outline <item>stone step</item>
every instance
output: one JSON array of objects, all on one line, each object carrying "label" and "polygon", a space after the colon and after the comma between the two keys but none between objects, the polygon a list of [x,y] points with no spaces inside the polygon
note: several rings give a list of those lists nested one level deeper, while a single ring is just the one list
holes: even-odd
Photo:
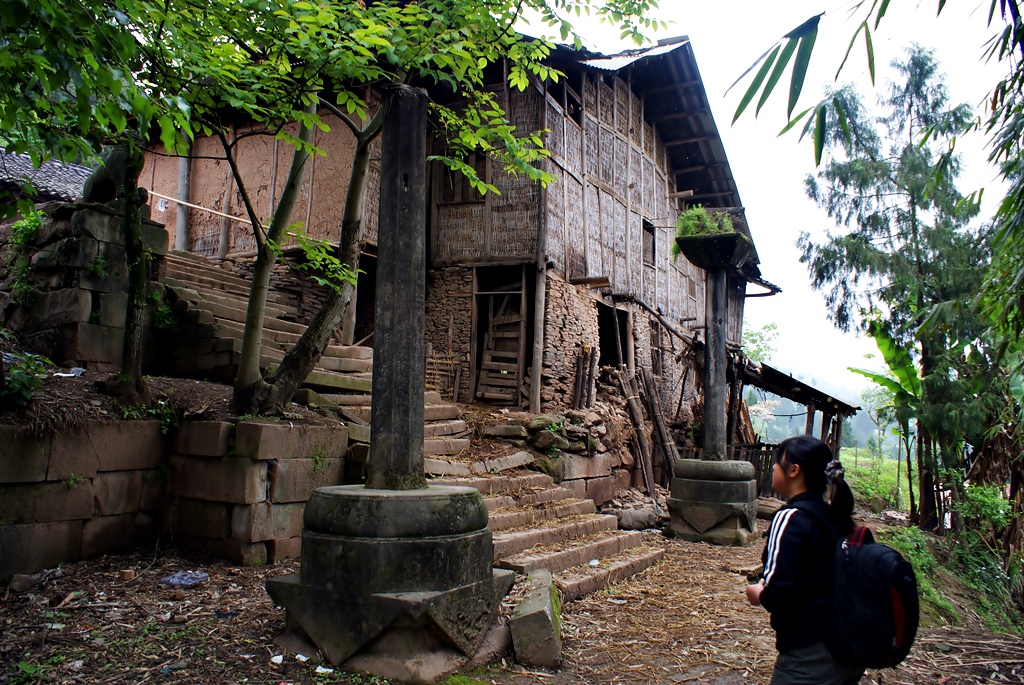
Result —
[{"label": "stone step", "polygon": [[[493,474],[521,467],[533,463],[534,459],[533,455],[527,452],[518,452],[513,454],[482,461],[452,461],[429,457],[425,461],[425,470],[428,475],[446,477],[452,476],[461,477],[474,475]],[[465,442],[467,447],[471,444],[468,438]],[[440,455],[444,453],[434,452],[433,455]],[[566,490],[567,495],[571,497],[571,492]]]},{"label": "stone step", "polygon": [[[208,300],[197,302],[195,306],[210,312],[220,321],[226,321],[240,324],[244,326],[247,314],[246,310]],[[268,315],[264,315],[264,331],[271,330],[297,334],[301,336],[306,330],[306,326],[299,323],[284,320]]]},{"label": "stone step", "polygon": [[[246,310],[248,301],[247,297],[236,296],[217,289],[207,288],[192,284],[169,286],[165,280],[164,284],[174,291],[175,295],[180,299],[198,303],[204,302],[212,302],[237,309]],[[265,306],[265,313],[267,317],[273,317],[286,320],[297,320],[299,316],[297,309],[292,306],[268,302]]]},{"label": "stone step", "polygon": [[[450,404],[427,404],[425,399],[424,418],[425,421],[442,421],[459,419],[461,413],[458,406]],[[370,421],[371,411],[371,407],[366,405],[360,405],[350,407],[353,413],[366,421]]]},{"label": "stone step", "polygon": [[364,346],[348,345],[332,345],[328,344],[323,352],[323,356],[354,359],[367,359],[372,360],[373,356],[373,348]]},{"label": "stone step", "polygon": [[427,424],[424,427],[424,438],[431,438],[452,436],[464,433],[468,430],[468,424],[462,420],[450,420]]},{"label": "stone step", "polygon": [[468,439],[442,438],[428,438],[424,440],[424,455],[456,455],[470,448],[472,442]]},{"label": "stone step", "polygon": [[[489,475],[482,475],[474,477],[456,478],[440,478],[432,480],[432,484],[471,487],[476,488],[484,496],[502,495],[517,496],[532,489],[549,488],[553,483],[553,479],[546,474],[534,472],[524,472],[511,474]],[[567,498],[573,497],[570,491]]]},{"label": "stone step", "polygon": [[631,577],[656,564],[663,558],[665,551],[660,547],[640,545],[623,551],[609,557],[601,558],[597,567],[593,569],[587,564],[566,569],[555,575],[555,580],[562,595],[563,601],[571,601]]},{"label": "stone step", "polygon": [[[303,385],[314,389],[325,388],[336,390],[355,390],[369,392],[371,385],[371,381],[353,377],[349,375],[331,372],[314,370],[304,380]],[[267,373],[273,373],[276,369],[276,365],[267,366]]]},{"label": "stone step", "polygon": [[[345,394],[323,394],[323,397],[339,405],[350,407],[356,406],[371,405],[372,397],[371,393],[349,394]],[[426,391],[424,397],[425,406],[434,403],[441,403],[440,394],[434,391]]]},{"label": "stone step", "polygon": [[[163,282],[168,285],[198,288],[226,293],[247,300],[249,293],[249,287],[225,283],[213,277],[209,277],[184,269],[169,265]],[[275,304],[293,306],[293,301],[287,296],[270,290],[267,296],[267,301]]]},{"label": "stone step", "polygon": [[590,560],[610,557],[627,549],[638,546],[642,542],[643,534],[638,531],[629,531],[609,530],[609,531],[575,539],[566,540],[539,551],[530,550],[500,559],[496,559],[495,566],[501,568],[507,568],[522,574],[527,574],[535,569],[545,568],[553,573],[584,564],[588,564]]},{"label": "stone step", "polygon": [[220,281],[224,283],[236,286],[247,290],[250,286],[250,281],[239,276],[235,273],[211,263],[203,264],[197,261],[181,258],[176,254],[172,253],[167,256],[166,261],[168,270],[172,269],[181,273],[191,274]]},{"label": "stone step", "polygon": [[[544,525],[503,531],[493,535],[494,550],[493,557],[495,561],[502,560],[535,547],[563,543],[574,538],[617,529],[618,521],[615,516],[593,514],[545,521]],[[502,566],[523,573],[529,572],[508,566]],[[561,569],[548,569],[553,571]]]},{"label": "stone step", "polygon": [[493,531],[498,531],[528,526],[539,522],[579,515],[596,514],[596,507],[593,500],[579,500],[550,502],[543,505],[524,507],[515,507],[513,499],[513,505],[489,512],[488,526]]},{"label": "stone step", "polygon": [[495,495],[497,496],[484,497],[483,500],[485,505],[489,512],[516,506],[516,503],[514,498],[508,495]]},{"label": "stone step", "polygon": [[575,493],[571,490],[560,486],[550,488],[536,489],[519,494],[516,498],[519,505],[537,505],[549,502],[566,500],[575,498]]}]

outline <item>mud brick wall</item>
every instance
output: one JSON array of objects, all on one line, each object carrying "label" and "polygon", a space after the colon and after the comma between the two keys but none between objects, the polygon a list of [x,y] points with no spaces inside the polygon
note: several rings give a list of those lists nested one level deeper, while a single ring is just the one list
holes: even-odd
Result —
[{"label": "mud brick wall", "polygon": [[[662,327],[660,333],[660,372],[654,375],[664,417],[669,423],[689,422],[689,403],[695,400],[693,371],[688,375],[683,404],[686,408],[680,411],[680,394],[683,390],[682,385],[684,371],[689,367],[685,356],[677,362],[676,355],[689,347]],[[632,310],[636,366],[654,370],[653,360],[654,350],[652,344],[652,315],[640,308],[633,305]]]},{"label": "mud brick wall", "polygon": [[[75,211],[73,204],[50,203],[37,208],[44,214],[35,241],[27,248],[28,270],[23,278],[30,291],[20,296],[14,291],[14,277],[10,269],[0,291],[0,307],[6,327],[18,333],[27,348],[44,355],[61,366],[79,366],[100,371],[118,371],[120,366],[127,295],[127,268],[121,217],[114,209],[100,205]],[[168,237],[163,225],[143,220],[143,244],[152,254],[149,279],[156,282],[162,265],[162,256],[167,253]]]},{"label": "mud brick wall", "polygon": [[166,474],[164,441],[159,420],[142,421],[92,422],[73,432],[38,437],[27,427],[0,426],[0,580],[7,581],[16,573],[30,573],[65,562],[123,550],[150,542],[156,538],[162,489]]},{"label": "mud brick wall", "polygon": [[163,503],[163,518],[177,543],[200,549],[240,564],[256,564],[299,556],[304,506],[314,488],[342,483],[348,441],[345,427],[293,426],[289,424],[246,421],[237,423],[212,421],[183,423],[173,445],[167,491]]},{"label": "mud brick wall", "polygon": [[545,410],[557,410],[566,408],[571,404],[573,397],[577,359],[584,345],[598,346],[600,341],[597,306],[583,288],[571,285],[549,271],[545,301],[544,358],[541,397]]},{"label": "mud brick wall", "polygon": [[[453,267],[430,270],[427,277],[425,324],[425,342],[431,345],[435,353],[447,355],[450,325],[452,354],[461,369],[458,396],[460,402],[472,401],[470,386],[470,355],[473,301],[473,272],[471,268]],[[445,399],[452,398],[449,392]]]}]

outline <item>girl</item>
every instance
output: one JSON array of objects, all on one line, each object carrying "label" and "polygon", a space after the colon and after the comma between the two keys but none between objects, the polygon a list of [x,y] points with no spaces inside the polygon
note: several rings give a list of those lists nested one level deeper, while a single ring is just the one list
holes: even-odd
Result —
[{"label": "girl", "polygon": [[[852,532],[853,495],[842,477],[842,469],[826,444],[810,436],[798,436],[782,441],[773,458],[772,482],[774,490],[788,502],[773,517],[762,558],[765,565],[762,580],[746,588],[747,599],[754,606],[762,605],[769,611],[779,653],[770,685],[856,685],[865,670],[844,666],[833,660],[822,640],[827,628],[831,579],[830,566],[836,538]],[[818,516],[794,507],[796,502],[806,502],[803,507],[821,508]],[[822,499],[829,481],[834,485],[830,506]],[[823,520],[832,521],[832,530],[826,530]]]}]

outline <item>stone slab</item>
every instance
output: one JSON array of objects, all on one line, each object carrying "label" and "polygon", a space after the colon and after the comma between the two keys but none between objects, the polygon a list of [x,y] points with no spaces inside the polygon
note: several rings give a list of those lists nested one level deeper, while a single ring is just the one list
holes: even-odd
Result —
[{"label": "stone slab", "polygon": [[505,424],[501,425],[488,425],[483,427],[481,432],[483,436],[492,437],[516,439],[523,439],[527,438],[529,434],[524,426],[517,424]]},{"label": "stone slab", "polygon": [[582,573],[568,574],[566,578],[559,577],[557,582],[565,601],[571,601],[628,578],[657,563],[664,557],[665,550],[658,548],[652,548],[639,553],[627,552],[625,558],[612,558],[591,572],[589,568]]},{"label": "stone slab", "polygon": [[175,539],[179,545],[203,551],[209,554],[236,564],[247,566],[254,566],[266,564],[268,555],[266,544],[262,542],[252,543],[235,540],[216,540],[187,536],[179,536]]},{"label": "stone slab", "polygon": [[424,455],[456,455],[470,448],[472,442],[468,439],[436,438],[424,439]]},{"label": "stone slab", "polygon": [[527,579],[528,588],[522,600],[515,608],[509,623],[516,660],[524,665],[554,668],[561,664],[561,609],[558,590],[549,571],[540,569],[530,573]]},{"label": "stone slab", "polygon": [[65,480],[73,474],[90,478],[98,471],[136,470],[154,468],[162,461],[165,452],[160,420],[140,420],[134,421],[89,422],[82,431],[55,434],[52,439],[47,480]]},{"label": "stone slab", "polygon": [[98,293],[93,296],[98,299],[99,305],[99,324],[104,326],[124,328],[125,320],[127,304],[127,293]]},{"label": "stone slab", "polygon": [[757,485],[756,480],[730,480],[724,481],[687,479],[676,477],[671,480],[671,497],[680,500],[718,502],[749,502],[756,499]]},{"label": "stone slab", "polygon": [[150,542],[156,539],[157,529],[156,518],[149,514],[134,513],[111,516],[97,517],[84,522],[82,532],[81,557],[85,559],[94,558],[103,554],[125,551]]},{"label": "stone slab", "polygon": [[104,326],[86,323],[68,324],[63,328],[62,343],[63,356],[65,360],[73,360],[85,363],[94,362],[108,362],[115,363],[120,362],[122,355],[124,332],[122,327]]},{"label": "stone slab", "polygon": [[494,559],[497,560],[529,549],[538,545],[547,545],[580,536],[616,530],[619,522],[615,516],[593,515],[584,518],[574,519],[562,524],[514,531],[498,532],[493,536]]},{"label": "stone slab", "polygon": [[256,542],[274,539],[296,537],[301,536],[303,527],[303,511],[306,503],[278,504],[261,503],[248,505],[237,505],[232,508],[231,519],[231,539],[249,542]]},{"label": "stone slab", "polygon": [[267,552],[267,559],[268,563],[278,562],[287,559],[298,559],[301,555],[301,536],[295,537],[265,541]]},{"label": "stone slab", "polygon": [[79,520],[21,525],[10,525],[0,526],[0,550],[4,550],[0,557],[0,581],[9,581],[12,576],[19,573],[33,573],[46,568],[52,568],[63,562],[76,561],[80,556],[83,522]]},{"label": "stone slab", "polygon": [[342,484],[345,463],[343,459],[286,459],[269,463],[270,499],[272,503],[305,502],[316,488]]},{"label": "stone slab", "polygon": [[615,498],[615,479],[611,476],[597,478],[589,479],[586,482],[587,498],[593,500],[596,505],[599,506]]},{"label": "stone slab", "polygon": [[482,462],[473,462],[470,467],[473,473],[496,473],[528,465],[534,463],[535,459],[532,453],[524,451],[520,451],[513,454],[486,460]]},{"label": "stone slab", "polygon": [[144,471],[99,472],[93,480],[95,514],[102,517],[113,516],[123,514],[134,513],[140,510]]},{"label": "stone slab", "polygon": [[220,457],[228,454],[233,425],[229,422],[219,421],[190,421],[181,423],[174,442],[174,451],[185,455],[201,457]]},{"label": "stone slab", "polygon": [[604,454],[596,454],[591,457],[573,454],[566,454],[561,458],[562,470],[562,478],[566,480],[582,478],[597,478],[610,476],[614,465],[614,458],[605,452]]},{"label": "stone slab", "polygon": [[49,462],[49,440],[37,441],[30,428],[5,425],[0,427],[0,483],[40,482],[46,479]]},{"label": "stone slab", "polygon": [[267,501],[269,493],[269,481],[267,463],[236,457],[226,457],[214,460],[203,458],[172,456],[170,460],[170,479],[168,485],[168,494],[202,500],[240,504],[250,504]]},{"label": "stone slab", "polygon": [[234,455],[258,460],[273,459],[310,459],[327,460],[344,458],[348,443],[348,432],[344,426],[333,427],[319,426],[295,426],[288,424],[244,421],[238,423],[235,433]]},{"label": "stone slab", "polygon": [[637,531],[613,531],[605,536],[576,546],[537,554],[524,554],[501,560],[495,564],[496,567],[507,568],[520,573],[527,573],[542,568],[555,572],[588,563],[591,559],[608,557],[640,544],[644,535]]},{"label": "stone slab", "polygon": [[441,459],[425,457],[424,462],[425,473],[434,476],[468,476],[472,474],[472,470],[468,464],[460,462],[451,462]]},{"label": "stone slab", "polygon": [[571,491],[573,497],[577,499],[587,499],[587,479],[575,479],[573,480],[563,480],[560,484],[561,487]]},{"label": "stone slab", "polygon": [[161,512],[164,525],[174,532],[176,536],[181,535],[211,539],[225,539],[229,537],[231,518],[231,506],[225,503],[169,497],[164,499],[164,504]]},{"label": "stone slab", "polygon": [[18,524],[43,523],[90,518],[93,514],[93,486],[91,480],[87,479],[83,482],[76,481],[64,482],[49,482],[26,484],[13,484],[0,486],[0,523],[14,523]]}]

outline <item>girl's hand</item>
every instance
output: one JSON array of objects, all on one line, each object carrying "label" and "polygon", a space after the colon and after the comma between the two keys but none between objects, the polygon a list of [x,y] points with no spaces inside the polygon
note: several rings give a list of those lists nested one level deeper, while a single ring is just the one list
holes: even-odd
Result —
[{"label": "girl's hand", "polygon": [[760,595],[764,587],[764,581],[762,580],[758,582],[758,583],[746,586],[745,592],[747,600],[752,606],[760,606]]}]

